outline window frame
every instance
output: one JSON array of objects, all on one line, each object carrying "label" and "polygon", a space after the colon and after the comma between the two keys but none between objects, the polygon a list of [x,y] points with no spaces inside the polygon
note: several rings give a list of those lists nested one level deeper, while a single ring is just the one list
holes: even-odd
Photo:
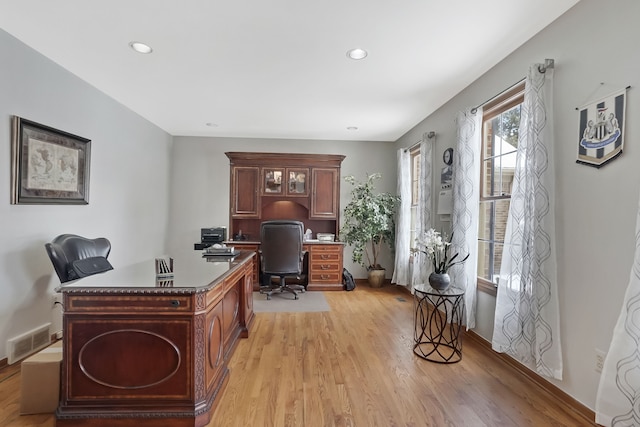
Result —
[{"label": "window frame", "polygon": [[[479,187],[480,185],[479,201],[480,207],[483,202],[491,201],[510,200],[512,194],[504,194],[489,196],[484,196],[483,190],[485,183],[485,160],[489,157],[485,157],[485,150],[486,146],[485,135],[485,127],[486,123],[503,113],[515,107],[524,103],[524,98],[525,82],[522,80],[488,102],[483,106],[482,129],[480,164],[480,168]],[[497,284],[477,275],[477,290],[496,296],[497,294]],[[480,249],[480,233],[478,236],[478,246]],[[484,227],[484,223],[479,222],[478,227]],[[478,264],[479,266],[480,251],[478,249]]]}]

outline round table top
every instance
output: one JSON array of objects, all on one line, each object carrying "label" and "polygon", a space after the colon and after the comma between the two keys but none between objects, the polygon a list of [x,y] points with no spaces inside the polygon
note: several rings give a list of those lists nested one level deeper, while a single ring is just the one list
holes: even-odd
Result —
[{"label": "round table top", "polygon": [[439,296],[459,296],[465,293],[464,289],[457,288],[453,286],[450,286],[444,290],[438,290],[433,288],[428,284],[416,284],[414,287],[414,291],[424,294]]}]

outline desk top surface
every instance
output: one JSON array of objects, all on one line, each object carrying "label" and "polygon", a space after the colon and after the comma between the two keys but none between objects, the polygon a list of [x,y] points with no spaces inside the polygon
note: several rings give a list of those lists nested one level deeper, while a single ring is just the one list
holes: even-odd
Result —
[{"label": "desk top surface", "polygon": [[[261,241],[251,240],[229,240],[224,242],[226,245],[231,246],[254,245],[260,245]],[[344,242],[336,241],[322,241],[315,239],[309,240],[304,240],[302,245],[344,245]]]},{"label": "desk top surface", "polygon": [[106,272],[67,282],[56,288],[56,292],[69,293],[92,293],[103,291],[134,293],[138,292],[172,294],[178,293],[185,294],[204,292],[219,283],[239,266],[250,260],[255,254],[251,251],[241,251],[233,257],[224,256],[204,257],[200,251],[190,251],[172,256],[174,265],[173,277],[157,277],[155,270],[155,258],[145,261],[121,267],[114,265],[114,269]]}]

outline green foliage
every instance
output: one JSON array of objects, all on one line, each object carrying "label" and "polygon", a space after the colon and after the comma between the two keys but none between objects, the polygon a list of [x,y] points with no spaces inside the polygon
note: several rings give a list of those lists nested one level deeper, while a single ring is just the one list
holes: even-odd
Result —
[{"label": "green foliage", "polygon": [[503,139],[515,148],[517,148],[518,144],[519,131],[521,112],[521,106],[516,107],[504,112],[492,120],[492,129],[495,135]]},{"label": "green foliage", "polygon": [[341,240],[347,244],[353,247],[352,261],[357,263],[368,269],[382,269],[377,260],[383,243],[387,244],[393,251],[395,242],[395,215],[398,204],[400,198],[387,192],[383,193],[375,193],[374,180],[381,178],[381,173],[369,174],[366,181],[360,182],[351,175],[344,178],[348,182],[354,186],[351,192],[351,200],[344,209],[343,215],[344,223],[340,233]]}]

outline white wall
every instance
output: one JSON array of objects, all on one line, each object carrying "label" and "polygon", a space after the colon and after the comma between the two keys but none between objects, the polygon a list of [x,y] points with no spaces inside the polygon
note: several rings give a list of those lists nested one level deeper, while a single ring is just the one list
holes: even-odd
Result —
[{"label": "white wall", "polygon": [[[418,125],[396,143],[396,147],[405,147],[416,141],[423,132],[433,130],[438,133],[436,148],[436,169],[442,166],[441,155],[445,148],[455,145],[454,117],[457,111],[480,104],[523,78],[530,64],[549,58],[555,59],[554,90],[555,149],[557,182],[556,207],[558,254],[558,271],[564,375],[563,381],[553,382],[560,388],[590,408],[594,408],[599,375],[594,369],[596,348],[607,350],[628,283],[634,250],[635,219],[640,189],[640,124],[638,113],[640,102],[640,59],[638,52],[640,4],[637,0],[613,0],[605,3],[595,0],[582,0],[568,12]],[[621,157],[600,169],[576,164],[578,114],[575,108],[631,84],[627,101],[625,150]],[[479,299],[477,333],[491,339],[495,299],[483,293]]]},{"label": "white wall", "polygon": [[[168,217],[171,137],[166,133],[7,34],[0,30],[0,153],[2,165],[0,177],[0,349],[0,359],[6,358],[6,340],[50,321],[54,323],[53,332],[61,328],[60,310],[51,308],[53,289],[60,284],[43,245],[61,233],[74,233],[90,237],[108,236],[112,244],[110,260],[115,267],[163,253]],[[15,115],[92,140],[89,205],[10,205],[11,118]]]},{"label": "white wall", "polygon": [[[378,190],[396,193],[396,155],[393,143],[382,142],[328,141],[258,139],[175,137],[172,157],[174,178],[172,184],[173,197],[170,212],[169,249],[180,250],[186,247],[193,248],[193,244],[200,240],[200,227],[229,226],[229,194],[230,188],[229,175],[230,171],[229,160],[224,153],[230,151],[240,151],[331,154],[346,155],[340,171],[342,176],[353,175],[360,179],[365,179],[367,173],[381,172],[382,178],[375,183]],[[346,268],[357,278],[366,278],[366,270],[351,261],[351,249],[347,247],[344,254]],[[341,180],[341,208],[349,202],[351,185]],[[391,277],[393,264],[386,250],[381,264],[387,268],[387,278]]]}]

